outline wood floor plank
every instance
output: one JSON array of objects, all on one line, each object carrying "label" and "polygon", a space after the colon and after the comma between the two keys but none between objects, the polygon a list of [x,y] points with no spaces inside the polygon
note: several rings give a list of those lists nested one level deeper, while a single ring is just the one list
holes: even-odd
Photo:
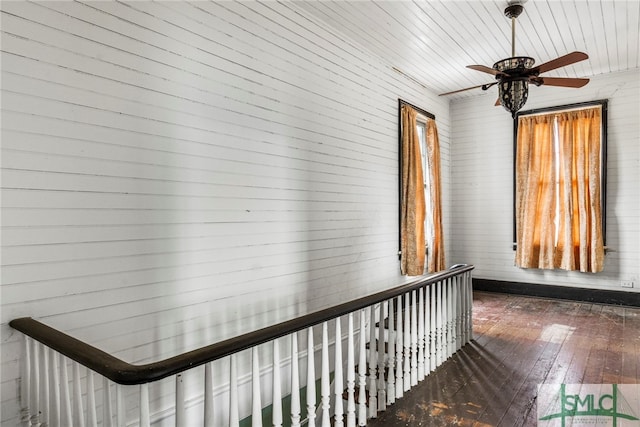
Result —
[{"label": "wood floor plank", "polygon": [[373,427],[420,426],[533,426],[537,424],[536,403],[539,384],[584,383],[638,383],[640,379],[640,309],[500,294],[476,292],[474,296],[474,339],[408,393],[367,425]]},{"label": "wood floor plank", "polygon": [[[477,422],[493,425],[499,425],[501,420],[505,418],[506,408],[510,407],[517,396],[517,392],[528,375],[533,371],[529,370],[535,366],[544,355],[545,349],[553,352],[552,359],[555,354],[554,346],[550,347],[548,343],[536,343],[542,332],[541,324],[536,320],[540,318],[546,318],[553,314],[554,304],[550,301],[546,300],[536,304],[530,304],[531,301],[525,298],[520,306],[522,314],[508,326],[512,331],[512,339],[519,343],[502,368],[499,377],[494,379],[494,393],[487,399],[491,403],[485,407]],[[542,303],[545,310],[540,310]]]},{"label": "wood floor plank", "polygon": [[637,309],[624,307],[624,316],[622,332],[622,357],[621,376],[620,383],[624,384],[637,383],[640,376],[640,314]]},{"label": "wood floor plank", "polygon": [[601,383],[606,384],[619,384],[621,379],[623,348],[623,343],[622,339],[624,323],[624,308],[620,307],[608,306],[611,320],[611,326],[608,331],[608,335],[605,343],[602,372]]},{"label": "wood floor plank", "polygon": [[[569,320],[562,318],[562,323],[570,327],[566,330],[567,334],[571,333],[570,339],[564,339],[555,362],[541,383],[552,384],[559,384],[565,382],[573,360],[577,353],[581,353],[588,340],[581,338],[581,332],[577,330],[577,326],[581,324],[591,313],[591,309],[590,304],[575,302],[558,301],[558,306],[565,309]],[[553,323],[551,325],[558,325],[559,323]]]},{"label": "wood floor plank", "polygon": [[[494,363],[490,371],[482,370],[477,371],[470,377],[471,381],[465,385],[473,384],[473,388],[464,387],[450,398],[455,402],[466,402],[466,406],[470,408],[464,416],[463,420],[471,420],[475,417],[474,425],[497,425],[498,421],[503,417],[504,409],[511,397],[511,390],[507,390],[506,385],[518,383],[521,369],[530,363],[528,347],[528,343],[535,339],[539,334],[534,319],[546,316],[546,312],[552,308],[552,303],[542,302],[535,307],[528,306],[528,298],[514,298],[514,304],[510,305],[511,311],[510,315],[517,319],[516,324],[508,325],[500,320],[500,328],[493,328],[493,334],[488,334],[486,342],[475,341],[485,351],[478,354],[491,355]],[[450,405],[449,417],[454,420],[457,416],[454,406]],[[482,366],[489,365],[486,360],[480,360],[478,365]],[[514,316],[519,312],[526,312],[527,316]]]}]

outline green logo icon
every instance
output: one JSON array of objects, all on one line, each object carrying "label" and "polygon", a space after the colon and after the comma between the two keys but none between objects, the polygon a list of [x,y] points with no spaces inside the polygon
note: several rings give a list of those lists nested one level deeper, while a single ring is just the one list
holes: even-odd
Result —
[{"label": "green logo icon", "polygon": [[548,421],[560,418],[562,427],[564,427],[567,418],[584,417],[589,417],[610,418],[613,426],[617,426],[619,420],[627,420],[634,421],[639,420],[635,413],[624,413],[622,407],[630,408],[626,411],[633,412],[628,404],[619,390],[618,385],[614,384],[612,385],[611,393],[599,391],[600,393],[590,392],[585,392],[574,394],[567,392],[566,384],[561,384],[559,396],[560,410],[557,412],[539,417],[539,421]]}]

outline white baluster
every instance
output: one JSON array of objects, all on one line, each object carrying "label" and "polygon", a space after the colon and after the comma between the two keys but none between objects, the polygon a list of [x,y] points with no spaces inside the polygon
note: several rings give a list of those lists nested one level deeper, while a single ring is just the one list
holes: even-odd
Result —
[{"label": "white baluster", "polygon": [[31,360],[32,364],[31,375],[30,398],[30,421],[31,425],[38,426],[40,422],[40,380],[40,357],[39,348],[40,344],[36,340],[31,340]]},{"label": "white baluster", "polygon": [[316,401],[315,374],[315,366],[313,328],[309,326],[307,337],[307,380],[306,384],[307,396],[306,400],[307,406],[308,427],[315,427],[316,409],[315,405]]},{"label": "white baluster", "polygon": [[461,326],[462,336],[461,341],[464,346],[468,341],[467,323],[466,319],[467,309],[467,292],[465,279],[464,274],[459,279],[461,290],[461,316],[462,328]]},{"label": "white baluster", "polygon": [[417,380],[422,381],[425,376],[425,360],[424,347],[425,343],[424,312],[424,288],[421,287],[418,291],[418,319],[417,321],[418,325],[417,329],[418,345],[418,353]]},{"label": "white baluster", "polygon": [[430,287],[428,286],[424,288],[424,294],[425,298],[424,305],[424,364],[425,377],[431,372],[430,367],[430,341],[431,337],[430,322]]},{"label": "white baluster", "polygon": [[69,388],[69,379],[68,368],[67,364],[68,362],[67,358],[61,355],[60,358],[61,391],[61,426],[67,426],[72,425],[73,420],[72,416],[71,395]]},{"label": "white baluster", "polygon": [[282,405],[281,379],[280,364],[279,343],[278,339],[274,339],[273,342],[273,386],[272,421],[273,427],[282,427],[283,420]]},{"label": "white baluster", "polygon": [[387,405],[392,405],[395,401],[395,344],[396,338],[394,318],[394,301],[392,298],[389,302],[388,329],[388,344],[387,342],[388,349],[387,353],[388,357],[387,364],[388,371],[387,380]]},{"label": "white baluster", "polygon": [[74,388],[73,410],[74,426],[85,427],[85,421],[83,405],[82,394],[81,380],[80,371],[80,366],[77,362],[73,362],[73,390]]},{"label": "white baluster", "polygon": [[366,318],[365,311],[363,308],[360,312],[360,322],[359,345],[359,352],[358,375],[359,384],[358,403],[358,426],[366,426],[366,388],[366,340],[365,336]]},{"label": "white baluster", "polygon": [[463,345],[467,344],[469,338],[467,320],[467,310],[468,298],[466,286],[466,282],[464,276],[459,280],[461,281],[462,297],[462,306],[461,311],[462,311],[461,315],[462,319],[462,343]]},{"label": "white baluster", "polygon": [[437,325],[436,350],[436,363],[438,367],[443,361],[442,347],[443,337],[443,310],[442,287],[442,282],[438,282],[436,285],[437,295],[437,313],[436,317]]},{"label": "white baluster", "polygon": [[441,363],[447,360],[447,278],[442,283],[442,299],[441,297],[442,305],[442,309],[441,316],[442,320],[441,327],[441,332],[442,336],[441,341],[441,355],[442,353]]},{"label": "white baluster", "polygon": [[472,283],[471,272],[466,272],[467,280],[468,304],[468,329],[469,335],[468,340],[472,340],[473,330],[473,292]]},{"label": "white baluster", "polygon": [[116,384],[116,415],[117,427],[125,427],[126,423],[126,410],[124,394],[124,386],[120,384]]},{"label": "white baluster", "polygon": [[443,362],[448,359],[449,333],[449,293],[449,286],[448,288],[449,279],[446,279],[443,283]]},{"label": "white baluster", "polygon": [[175,375],[175,423],[176,427],[184,426],[186,422],[185,393],[184,392],[184,379],[183,374],[180,373]]},{"label": "white baluster", "polygon": [[436,354],[437,342],[437,299],[436,292],[437,284],[432,284],[430,287],[431,298],[430,301],[431,305],[430,316],[430,329],[431,333],[430,340],[430,371],[434,371],[437,365],[437,358]]},{"label": "white baluster", "polygon": [[459,294],[459,300],[460,298],[459,306],[460,328],[460,346],[466,345],[465,316],[465,309],[466,307],[465,302],[466,290],[465,292],[464,280],[463,276],[458,276]]},{"label": "white baluster", "polygon": [[378,338],[377,343],[378,351],[377,364],[378,368],[377,401],[377,410],[382,411],[386,410],[386,394],[385,371],[385,340],[384,313],[387,307],[387,302],[385,301],[380,303],[380,314],[378,324]]},{"label": "white baluster", "polygon": [[457,330],[458,326],[457,321],[457,299],[456,278],[452,276],[451,281],[450,297],[451,301],[450,305],[451,309],[450,313],[451,319],[451,356],[457,351],[457,341],[458,337]]},{"label": "white baluster", "polygon": [[455,341],[455,329],[454,325],[455,317],[455,312],[453,311],[455,307],[454,303],[453,288],[453,277],[450,277],[447,281],[447,322],[449,326],[447,328],[449,350],[447,352],[447,358],[451,357],[454,353]]},{"label": "white baluster", "polygon": [[447,358],[447,317],[447,280],[444,280],[441,287],[442,291],[442,297],[441,299],[442,303],[442,307],[441,320],[442,318],[441,327],[441,331],[442,335],[441,342],[441,355],[442,353],[441,363],[445,362]]},{"label": "white baluster", "polygon": [[328,325],[326,321],[322,323],[322,338],[321,361],[321,398],[322,418],[321,427],[330,427],[330,379],[329,362]]},{"label": "white baluster", "polygon": [[371,305],[370,310],[369,339],[369,395],[368,418],[377,418],[377,389],[376,372],[377,356],[376,352],[375,315],[375,307]]},{"label": "white baluster", "polygon": [[58,363],[58,354],[54,349],[49,349],[49,369],[51,378],[50,379],[50,420],[49,425],[52,427],[60,427],[60,379]]},{"label": "white baluster", "polygon": [[299,370],[298,349],[297,332],[294,332],[291,336],[291,427],[300,427],[301,417],[300,391],[299,378]]},{"label": "white baluster", "polygon": [[449,305],[450,309],[449,313],[450,319],[450,357],[454,354],[456,350],[456,342],[457,338],[456,327],[457,329],[456,320],[456,306],[455,277],[450,278],[450,283],[449,298],[450,302]]},{"label": "white baluster", "polygon": [[458,335],[457,331],[458,327],[457,316],[457,299],[456,278],[452,276],[451,281],[451,295],[450,293],[451,301],[451,354],[453,355],[457,350],[457,345]]},{"label": "white baluster", "polygon": [[396,380],[395,378],[396,383],[395,394],[396,399],[403,397],[404,391],[403,358],[403,343],[404,339],[403,326],[403,317],[402,296],[397,296],[397,317],[396,340]]},{"label": "white baluster", "polygon": [[448,359],[449,355],[449,291],[449,279],[445,279],[443,283],[443,362]]},{"label": "white baluster", "polygon": [[344,413],[342,396],[344,387],[343,380],[343,360],[342,345],[341,320],[339,317],[335,319],[336,324],[335,327],[335,342],[334,365],[334,395],[335,399],[334,418],[334,427],[344,427],[343,417]]},{"label": "white baluster", "polygon": [[213,377],[213,362],[205,363],[205,376],[204,399],[204,427],[214,427],[214,409],[213,388],[214,384]]},{"label": "white baluster", "polygon": [[464,298],[465,294],[463,277],[458,275],[457,279],[458,289],[458,307],[459,329],[459,336],[458,345],[460,349],[465,343],[464,318],[465,311],[464,313]]},{"label": "white baluster", "polygon": [[469,302],[468,297],[468,293],[466,281],[466,273],[462,273],[464,274],[460,277],[460,281],[462,296],[462,335],[463,333],[462,341],[463,345],[469,341],[468,320],[468,306]]},{"label": "white baluster", "polygon": [[404,386],[403,390],[406,392],[410,389],[411,385],[411,329],[410,325],[411,313],[411,306],[410,293],[405,293],[405,302],[406,310],[404,317],[404,337],[403,341],[404,347],[404,373],[403,371]]},{"label": "white baluster", "polygon": [[427,360],[426,352],[427,353],[425,346],[427,342],[425,324],[425,288],[420,288],[418,291],[418,381],[422,381],[427,374],[427,369],[425,364]]},{"label": "white baluster", "polygon": [[356,423],[355,390],[355,353],[354,336],[353,313],[349,313],[348,318],[348,330],[347,353],[347,374],[346,378],[347,384],[347,427],[355,427]]},{"label": "white baluster", "polygon": [[464,283],[465,281],[466,295],[466,321],[466,331],[467,335],[466,338],[465,343],[470,341],[473,337],[473,292],[472,283],[471,272],[465,272]]},{"label": "white baluster", "polygon": [[252,427],[262,427],[262,414],[261,397],[260,376],[260,372],[258,351],[258,347],[254,346],[252,349]]},{"label": "white baluster", "polygon": [[88,369],[87,370],[86,386],[87,400],[87,425],[90,427],[97,427],[97,423],[96,402],[95,393],[94,374],[92,370]]},{"label": "white baluster", "polygon": [[21,421],[28,423],[30,415],[31,377],[32,368],[31,351],[31,340],[26,334],[23,338],[23,358],[20,366],[21,374],[20,396],[21,414]]},{"label": "white baluster", "polygon": [[[471,308],[473,297],[473,293],[472,288],[468,285],[471,285],[471,277],[469,272],[464,272],[461,280],[462,282],[463,296],[462,296],[464,307],[462,314],[463,334],[462,343],[465,344],[469,342],[472,338],[471,333],[471,319],[468,314]],[[467,284],[467,274],[469,274],[469,284]]]},{"label": "white baluster", "polygon": [[50,379],[48,349],[45,345],[40,345],[40,360],[41,364],[40,375],[40,394],[41,392],[40,401],[41,406],[40,409],[40,421],[46,425],[50,424]]},{"label": "white baluster", "polygon": [[416,292],[414,289],[411,293],[411,363],[411,387],[417,385],[418,381],[418,334],[417,327],[418,323],[417,316],[417,307],[418,305],[416,296]]},{"label": "white baluster", "polygon": [[462,319],[460,316],[461,310],[460,287],[460,276],[453,277],[453,296],[454,332],[453,334],[454,338],[454,351],[458,351],[462,345]]},{"label": "white baluster", "polygon": [[238,392],[237,369],[237,355],[233,353],[230,357],[230,382],[229,419],[229,427],[239,427],[238,400]]},{"label": "white baluster", "polygon": [[105,377],[103,377],[103,408],[102,427],[111,427],[113,423],[112,422],[113,413],[111,388],[110,381]]},{"label": "white baluster", "polygon": [[140,384],[140,427],[150,427],[150,420],[149,397],[149,387],[148,383]]}]

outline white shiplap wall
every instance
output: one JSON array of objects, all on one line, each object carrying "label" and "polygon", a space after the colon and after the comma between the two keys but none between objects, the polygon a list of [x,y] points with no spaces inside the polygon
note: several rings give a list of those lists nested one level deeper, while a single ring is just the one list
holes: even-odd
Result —
[{"label": "white shiplap wall", "polygon": [[[14,317],[32,316],[129,361],[150,361],[401,283],[398,266],[397,147],[397,99],[401,97],[436,114],[441,140],[445,195],[449,187],[449,108],[447,99],[438,98],[300,10],[293,3],[76,2],[2,2],[2,368],[2,425],[14,425],[18,414],[17,389],[20,339],[6,324]],[[449,198],[445,196],[446,231]]]},{"label": "white shiplap wall", "polygon": [[[496,90],[479,97],[452,102],[452,192],[453,260],[468,262],[476,266],[474,277],[497,280],[606,289],[635,292],[640,290],[640,105],[640,70],[594,76],[588,85],[580,89],[570,89],[551,87],[532,87],[524,110],[609,98],[608,123],[607,213],[607,246],[612,250],[606,256],[604,272],[597,274],[521,269],[514,267],[514,253],[512,249],[513,187],[513,124],[510,114],[501,107],[494,107]],[[629,289],[620,287],[623,280],[635,282],[635,288]]]}]

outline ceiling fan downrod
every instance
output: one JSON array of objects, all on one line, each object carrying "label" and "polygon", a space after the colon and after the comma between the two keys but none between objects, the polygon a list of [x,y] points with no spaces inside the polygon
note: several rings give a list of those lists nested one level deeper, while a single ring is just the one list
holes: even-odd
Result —
[{"label": "ceiling fan downrod", "polygon": [[515,34],[516,18],[522,13],[524,9],[522,5],[518,4],[511,4],[506,8],[504,12],[505,16],[511,18],[512,28],[512,57],[515,57]]}]

